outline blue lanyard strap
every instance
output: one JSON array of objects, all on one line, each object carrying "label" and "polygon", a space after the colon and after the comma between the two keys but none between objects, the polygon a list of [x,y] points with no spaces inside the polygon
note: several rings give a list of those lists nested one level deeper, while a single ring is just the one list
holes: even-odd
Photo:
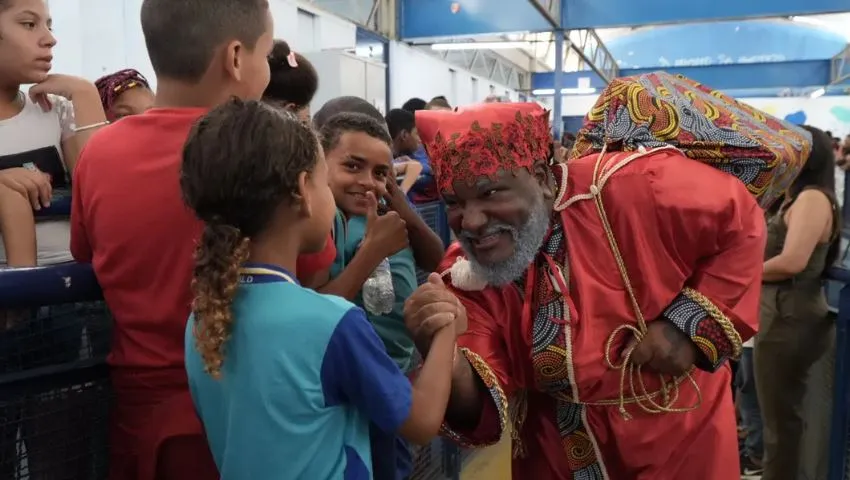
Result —
[{"label": "blue lanyard strap", "polygon": [[239,271],[239,282],[242,284],[253,284],[266,283],[285,282],[300,285],[295,277],[284,269],[272,265],[254,264],[245,264]]}]

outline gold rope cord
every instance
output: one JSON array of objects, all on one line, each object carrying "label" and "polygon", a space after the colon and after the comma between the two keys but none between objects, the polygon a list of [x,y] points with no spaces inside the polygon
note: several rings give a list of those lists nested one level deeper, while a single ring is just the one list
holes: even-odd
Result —
[{"label": "gold rope cord", "polygon": [[[641,371],[642,367],[631,362],[634,346],[627,348],[623,353],[622,361],[618,363],[612,359],[612,349],[614,342],[621,333],[632,332],[639,343],[644,337],[648,329],[635,294],[625,263],[621,254],[604,206],[602,192],[605,181],[615,171],[644,153],[634,154],[617,165],[603,178],[600,167],[606,151],[607,144],[600,153],[595,164],[592,183],[589,197],[584,195],[574,200],[593,199],[610,247],[616,261],[618,268],[637,320],[637,325],[627,323],[615,328],[607,338],[605,349],[605,361],[608,367],[620,371],[619,399],[588,402],[580,402],[585,405],[598,406],[608,406],[617,405],[622,416],[627,420],[632,417],[625,408],[626,404],[635,404],[648,414],[681,413],[698,409],[702,402],[702,395],[698,385],[691,374],[693,367],[683,375],[669,379],[659,373],[660,387],[656,392],[649,392],[644,382]],[[688,407],[673,407],[679,396],[679,385],[686,379],[697,392],[697,401]],[[626,394],[627,377],[631,395]],[[660,401],[655,400],[660,397]]]}]

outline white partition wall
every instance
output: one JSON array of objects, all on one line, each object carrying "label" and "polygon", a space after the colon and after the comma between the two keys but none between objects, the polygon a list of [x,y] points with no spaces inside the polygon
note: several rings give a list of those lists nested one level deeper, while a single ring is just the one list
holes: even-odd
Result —
[{"label": "white partition wall", "polygon": [[321,52],[309,52],[304,54],[320,73],[319,88],[313,100],[311,107],[314,112],[330,99],[340,96],[357,96],[367,100],[378,108],[382,113],[386,113],[386,66],[381,63],[339,51],[325,51]]},{"label": "white partition wall", "polygon": [[391,41],[389,55],[390,67],[390,82],[391,108],[397,108],[413,96],[427,100],[439,95],[446,96],[452,106],[462,106],[480,102],[492,94],[508,96],[513,100],[518,99],[518,93],[508,87],[474,75],[437,57],[399,42]]},{"label": "white partition wall", "polygon": [[[48,0],[54,22],[54,29],[58,42],[55,52],[54,72],[82,76],[92,80],[102,75],[126,68],[136,68],[151,80],[155,81],[148,57],[141,28],[140,15],[142,0]],[[296,51],[305,52],[332,49],[354,49],[356,41],[356,26],[350,22],[317,9],[308,3],[291,0],[270,0],[270,5],[275,21],[275,37],[285,39]]]}]

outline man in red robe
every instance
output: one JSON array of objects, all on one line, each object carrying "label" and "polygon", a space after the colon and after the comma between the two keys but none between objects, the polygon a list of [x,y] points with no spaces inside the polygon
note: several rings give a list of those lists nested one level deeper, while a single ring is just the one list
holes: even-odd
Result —
[{"label": "man in red robe", "polygon": [[[584,156],[552,165],[548,114],[535,104],[491,104],[454,112],[417,112],[417,128],[425,143],[457,242],[448,251],[440,271],[446,286],[429,283],[418,290],[406,304],[406,320],[421,352],[427,355],[429,334],[438,326],[423,322],[435,300],[446,297],[445,287],[460,300],[458,314],[465,317],[469,328],[458,338],[459,350],[453,372],[453,390],[446,417],[445,434],[467,448],[494,444],[509,430],[513,441],[513,477],[518,479],[729,480],[740,476],[729,358],[735,358],[757,327],[765,232],[763,213],[752,192],[754,179],[740,179],[657,141],[652,149],[635,142],[630,152],[608,152],[604,145]],[[792,176],[800,161],[776,155],[760,182],[780,173]],[[808,150],[804,134],[794,128],[795,146]]]}]

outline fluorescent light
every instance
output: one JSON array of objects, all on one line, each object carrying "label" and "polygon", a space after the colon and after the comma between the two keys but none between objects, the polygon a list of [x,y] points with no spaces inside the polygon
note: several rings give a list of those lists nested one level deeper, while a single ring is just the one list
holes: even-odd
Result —
[{"label": "fluorescent light", "polygon": [[813,98],[818,98],[824,95],[826,92],[825,88],[818,88],[818,89],[814,91],[810,94],[810,98],[815,99]]},{"label": "fluorescent light", "polygon": [[[582,95],[587,95],[596,93],[596,88],[562,88],[561,91],[562,94]],[[550,96],[555,94],[555,89],[536,89],[532,91],[532,95],[539,96]]]},{"label": "fluorescent light", "polygon": [[793,16],[789,19],[794,22],[810,25],[842,36],[850,43],[850,32],[848,32],[844,26],[840,25],[841,22],[837,23],[828,22],[815,17],[799,16]]},{"label": "fluorescent light", "polygon": [[503,42],[468,42],[446,43],[436,43],[431,45],[431,49],[440,51],[453,50],[476,50],[489,49],[491,50],[506,49],[531,48],[532,43],[527,41],[505,41]]}]

